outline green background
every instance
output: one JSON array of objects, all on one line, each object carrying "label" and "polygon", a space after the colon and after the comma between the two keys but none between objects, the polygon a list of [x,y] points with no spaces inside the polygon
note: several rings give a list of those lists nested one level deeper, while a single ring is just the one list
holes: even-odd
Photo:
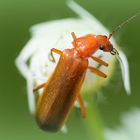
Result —
[{"label": "green background", "polygon": [[[66,0],[0,0],[0,140],[23,140],[27,139],[32,140],[47,140],[51,139],[64,140],[79,139],[83,140],[88,139],[87,133],[83,124],[83,121],[75,111],[71,114],[67,124],[69,131],[67,134],[58,133],[56,134],[45,133],[40,130],[37,126],[33,117],[29,114],[28,109],[26,93],[26,82],[20,74],[15,66],[14,62],[19,53],[30,37],[29,28],[34,24],[55,19],[58,19],[70,17],[77,17],[66,5]],[[133,21],[123,28],[117,33],[114,36],[117,42],[121,47],[126,54],[128,58],[130,65],[131,78],[132,92],[132,96],[127,96],[123,88],[121,76],[119,79],[118,77],[120,69],[121,68],[117,67],[113,78],[110,84],[102,89],[107,102],[108,103],[101,102],[96,105],[99,110],[100,115],[103,120],[104,125],[111,128],[116,126],[120,124],[120,119],[119,121],[120,114],[127,111],[133,107],[140,107],[140,95],[139,90],[140,78],[139,74],[140,70],[140,40],[140,17],[139,17]],[[80,5],[86,9],[101,21],[107,28],[111,30],[115,26],[128,17],[139,11],[140,11],[140,0],[115,0],[117,1],[109,0],[81,0],[77,1]]]}]

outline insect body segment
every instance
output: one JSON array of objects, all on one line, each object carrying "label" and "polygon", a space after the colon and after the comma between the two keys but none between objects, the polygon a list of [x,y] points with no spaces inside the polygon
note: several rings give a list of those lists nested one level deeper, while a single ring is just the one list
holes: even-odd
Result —
[{"label": "insect body segment", "polygon": [[[57,67],[53,73],[45,86],[42,94],[39,98],[37,104],[36,118],[39,125],[43,130],[52,131],[50,132],[58,131],[62,126],[66,120],[73,106],[79,95],[82,83],[85,76],[85,73],[87,68],[88,62],[87,60],[83,60],[73,57],[73,55],[68,56],[70,53],[69,49],[67,52],[67,50],[62,53],[62,54],[56,67]],[[73,52],[74,51],[70,52],[73,53]]]},{"label": "insect body segment", "polygon": [[88,35],[78,38],[76,36],[73,32],[72,34],[73,40],[72,44],[73,44],[74,48],[70,49],[65,49],[63,52],[54,48],[51,49],[51,53],[50,54],[52,58],[52,61],[55,62],[55,57],[54,59],[53,53],[56,53],[60,55],[60,57],[57,65],[53,73],[47,82],[43,84],[36,87],[33,91],[34,93],[40,89],[41,88],[43,88],[43,93],[38,97],[36,113],[36,118],[39,125],[42,129],[46,131],[55,132],[59,130],[67,120],[68,116],[72,109],[76,100],[77,100],[80,106],[81,112],[84,119],[86,115],[84,104],[80,95],[80,91],[82,84],[84,80],[87,69],[88,69],[92,72],[102,77],[106,78],[108,76],[96,68],[94,67],[89,66],[88,62],[88,58],[90,58],[98,63],[107,67],[108,65],[107,63],[92,55],[99,49],[103,50],[105,52],[111,52],[113,48],[107,37],[99,35],[100,36],[92,35],[93,34]]}]

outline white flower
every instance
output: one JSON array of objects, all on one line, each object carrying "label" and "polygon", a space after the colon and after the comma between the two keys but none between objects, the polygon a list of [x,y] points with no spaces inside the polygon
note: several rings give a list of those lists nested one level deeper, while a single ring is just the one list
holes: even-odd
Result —
[{"label": "white flower", "polygon": [[121,121],[122,125],[117,127],[117,128],[113,129],[109,130],[111,129],[106,129],[105,131],[105,135],[107,140],[139,140],[140,136],[140,132],[139,128],[140,124],[140,110],[139,108],[135,108],[133,109],[132,109],[128,112],[127,113],[123,113],[123,115],[121,117]]},{"label": "white flower", "polygon": [[[60,50],[64,50],[66,48],[71,48],[72,46],[71,42],[72,42],[71,32],[75,32],[77,36],[80,36],[91,33],[96,34],[100,34],[109,35],[109,33],[105,27],[94,17],[84,9],[77,4],[73,1],[68,1],[68,5],[72,10],[78,14],[79,18],[71,18],[52,21],[47,22],[36,25],[31,28],[32,37],[30,40],[23,49],[19,55],[16,60],[16,65],[20,71],[21,73],[27,81],[27,88],[29,108],[30,112],[33,113],[35,112],[35,101],[34,96],[32,92],[33,89],[35,84],[37,85],[47,81],[48,77],[50,76],[56,65],[50,61],[48,57],[50,52],[51,47],[52,48],[56,48]],[[108,78],[106,79],[102,79],[97,77],[97,76],[87,72],[86,78],[84,83],[82,91],[88,91],[96,89],[102,85],[107,83],[108,79],[111,77],[113,70],[114,66],[114,62],[116,58],[108,53],[104,53],[101,51],[97,51],[97,53],[95,53],[95,56],[100,56],[102,60],[106,61],[111,66],[107,68],[101,67],[100,70],[108,74]],[[128,65],[127,60],[125,54],[120,50],[119,49],[120,57],[120,62],[122,70],[123,78],[124,82],[124,86],[128,94],[130,92],[129,76]],[[111,41],[114,46],[118,49],[117,45],[115,42],[113,38],[112,37]],[[59,55],[54,55],[57,60],[59,59]],[[97,66],[97,64],[92,62],[92,64],[90,61],[91,65]]]}]

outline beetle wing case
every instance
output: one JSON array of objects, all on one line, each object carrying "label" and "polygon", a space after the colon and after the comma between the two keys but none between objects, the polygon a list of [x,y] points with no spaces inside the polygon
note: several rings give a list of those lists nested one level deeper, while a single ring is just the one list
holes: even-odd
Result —
[{"label": "beetle wing case", "polygon": [[80,91],[81,86],[83,82],[83,78],[85,77],[85,73],[88,65],[88,60],[84,60],[80,58],[75,58],[73,54],[67,53],[67,51],[64,51],[60,57],[59,61],[53,73],[44,88],[42,95],[40,96],[38,100],[37,107],[36,118],[39,125],[43,130],[54,132],[59,130],[65,122],[70,112],[74,105],[74,103]]}]

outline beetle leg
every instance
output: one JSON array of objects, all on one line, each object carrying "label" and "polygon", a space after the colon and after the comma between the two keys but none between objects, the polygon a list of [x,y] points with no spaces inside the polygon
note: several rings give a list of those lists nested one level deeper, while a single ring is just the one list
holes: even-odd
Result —
[{"label": "beetle leg", "polygon": [[62,51],[58,50],[59,49],[52,48],[50,54],[52,58],[52,60],[50,61],[55,62],[55,59],[53,55],[53,52],[60,55],[62,54]]},{"label": "beetle leg", "polygon": [[45,86],[46,83],[42,83],[44,84],[38,85],[34,90],[33,88],[33,92],[35,95],[37,91]]},{"label": "beetle leg", "polygon": [[73,32],[71,32],[71,35],[73,39],[73,43],[72,41],[74,48],[78,48],[77,44],[74,43],[74,42],[77,38],[75,33]]},{"label": "beetle leg", "polygon": [[73,32],[71,32],[71,35],[73,39],[74,40],[78,39],[77,38],[75,33]]},{"label": "beetle leg", "polygon": [[102,65],[106,66],[107,68],[108,65],[109,64],[104,61],[94,56],[91,56],[92,59]]},{"label": "beetle leg", "polygon": [[78,99],[77,100],[80,106],[81,114],[82,112],[82,117],[85,118],[86,116],[86,112],[85,108],[84,103],[81,96],[80,95],[79,93],[78,95]]},{"label": "beetle leg", "polygon": [[104,78],[108,77],[107,76],[106,74],[97,69],[98,68],[88,66],[88,69],[92,72]]}]

